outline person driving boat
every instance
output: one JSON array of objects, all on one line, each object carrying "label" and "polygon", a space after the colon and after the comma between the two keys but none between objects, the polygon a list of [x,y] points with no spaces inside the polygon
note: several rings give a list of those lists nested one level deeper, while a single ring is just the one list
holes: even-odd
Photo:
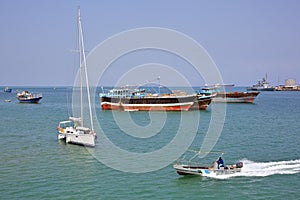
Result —
[{"label": "person driving boat", "polygon": [[219,159],[217,161],[218,165],[218,169],[221,169],[219,168],[224,167],[224,162],[222,158],[220,156]]}]

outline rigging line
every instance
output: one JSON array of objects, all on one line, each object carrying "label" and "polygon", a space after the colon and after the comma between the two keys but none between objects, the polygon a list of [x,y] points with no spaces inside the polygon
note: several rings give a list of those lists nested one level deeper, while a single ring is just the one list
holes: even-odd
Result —
[{"label": "rigging line", "polygon": [[78,9],[78,13],[79,27],[81,43],[82,56],[83,60],[84,68],[85,72],[86,86],[88,99],[89,111],[90,117],[91,129],[94,130],[93,121],[92,112],[90,96],[89,85],[87,69],[87,64],[86,57],[84,51],[85,53],[83,38],[82,28],[80,16],[80,9]]},{"label": "rigging line", "polygon": [[[83,83],[82,74],[83,70],[82,61],[82,54],[84,54],[84,48],[83,50],[81,47],[82,43],[81,39],[82,35],[82,32],[80,32],[78,35],[78,40],[79,56],[79,65],[80,81],[80,100],[81,108],[80,112],[81,122],[81,126],[85,125],[84,124],[83,113]],[[78,30],[81,31],[80,15],[80,9],[78,6]],[[81,52],[82,50],[83,52]]]},{"label": "rigging line", "polygon": [[67,104],[67,108],[68,116],[71,117],[70,112],[69,99],[68,89],[70,88],[66,87],[66,95],[67,99],[66,97]]}]

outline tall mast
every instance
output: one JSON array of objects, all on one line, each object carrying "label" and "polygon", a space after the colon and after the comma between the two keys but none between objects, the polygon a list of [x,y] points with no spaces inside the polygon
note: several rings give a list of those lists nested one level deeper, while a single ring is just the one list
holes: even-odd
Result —
[{"label": "tall mast", "polygon": [[158,78],[158,96],[160,96],[160,86],[161,88],[160,81],[160,75]]},{"label": "tall mast", "polygon": [[83,82],[82,78],[83,74],[82,69],[82,59],[81,46],[80,29],[80,7],[78,7],[78,17],[77,21],[78,25],[78,40],[79,56],[79,62],[80,78],[80,98],[81,112],[80,116],[81,122],[80,126],[83,126]]},{"label": "tall mast", "polygon": [[79,32],[81,43],[81,48],[83,61],[85,74],[86,83],[87,93],[89,109],[90,120],[91,124],[91,129],[94,130],[93,121],[91,105],[90,95],[89,86],[88,76],[87,69],[87,65],[85,53],[84,44],[82,29],[81,21],[80,16],[80,8],[78,8],[78,14]]}]

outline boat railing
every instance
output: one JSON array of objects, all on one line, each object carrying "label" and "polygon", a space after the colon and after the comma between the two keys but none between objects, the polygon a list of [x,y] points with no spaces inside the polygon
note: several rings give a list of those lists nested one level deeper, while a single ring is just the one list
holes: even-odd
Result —
[{"label": "boat railing", "polygon": [[34,98],[38,98],[42,97],[42,94],[40,93],[36,93],[38,94],[32,94],[33,99]]},{"label": "boat railing", "polygon": [[175,163],[177,164],[191,166],[200,166],[201,164],[200,163],[195,161],[182,159],[177,159]]},{"label": "boat railing", "polygon": [[[205,151],[201,151],[190,149],[189,148],[188,152],[192,152],[196,153],[194,155],[190,157],[190,156],[191,155],[187,154],[175,161],[176,164],[178,164],[190,166],[201,166],[204,164],[200,164],[205,160],[199,160],[199,155],[202,153],[219,154],[218,158],[222,156],[225,152],[221,151],[211,151],[207,152]],[[213,163],[217,160],[215,160],[211,162],[212,166],[215,164]]]}]

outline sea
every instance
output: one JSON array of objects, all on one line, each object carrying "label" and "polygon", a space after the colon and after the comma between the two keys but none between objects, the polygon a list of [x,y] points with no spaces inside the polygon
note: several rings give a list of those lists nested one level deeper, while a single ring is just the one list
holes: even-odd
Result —
[{"label": "sea", "polygon": [[[300,185],[300,92],[278,91],[260,93],[253,104],[239,103],[225,104],[226,110],[225,119],[220,133],[215,144],[207,155],[202,158],[196,156],[198,162],[204,165],[209,165],[221,155],[225,164],[244,163],[243,171],[238,174],[205,177],[197,176],[179,176],[172,167],[175,161],[187,159],[190,153],[199,150],[210,126],[217,126],[219,122],[211,123],[212,114],[218,103],[212,103],[206,111],[171,112],[137,112],[101,111],[98,94],[94,96],[95,100],[93,107],[95,114],[95,122],[101,129],[95,148],[91,148],[69,144],[57,140],[57,127],[59,122],[68,119],[72,114],[72,88],[60,87],[30,87],[22,88],[13,87],[13,93],[0,92],[0,199],[146,199],[265,199],[281,200],[286,199],[300,199],[299,189]],[[25,89],[35,93],[43,93],[43,99],[37,104],[21,104],[15,97],[16,91]],[[119,150],[115,151],[104,140],[109,141]],[[178,144],[170,148],[164,148],[169,144]],[[246,90],[235,87],[231,90]],[[181,126],[186,117],[188,122]],[[196,123],[197,127],[192,126]]]}]

